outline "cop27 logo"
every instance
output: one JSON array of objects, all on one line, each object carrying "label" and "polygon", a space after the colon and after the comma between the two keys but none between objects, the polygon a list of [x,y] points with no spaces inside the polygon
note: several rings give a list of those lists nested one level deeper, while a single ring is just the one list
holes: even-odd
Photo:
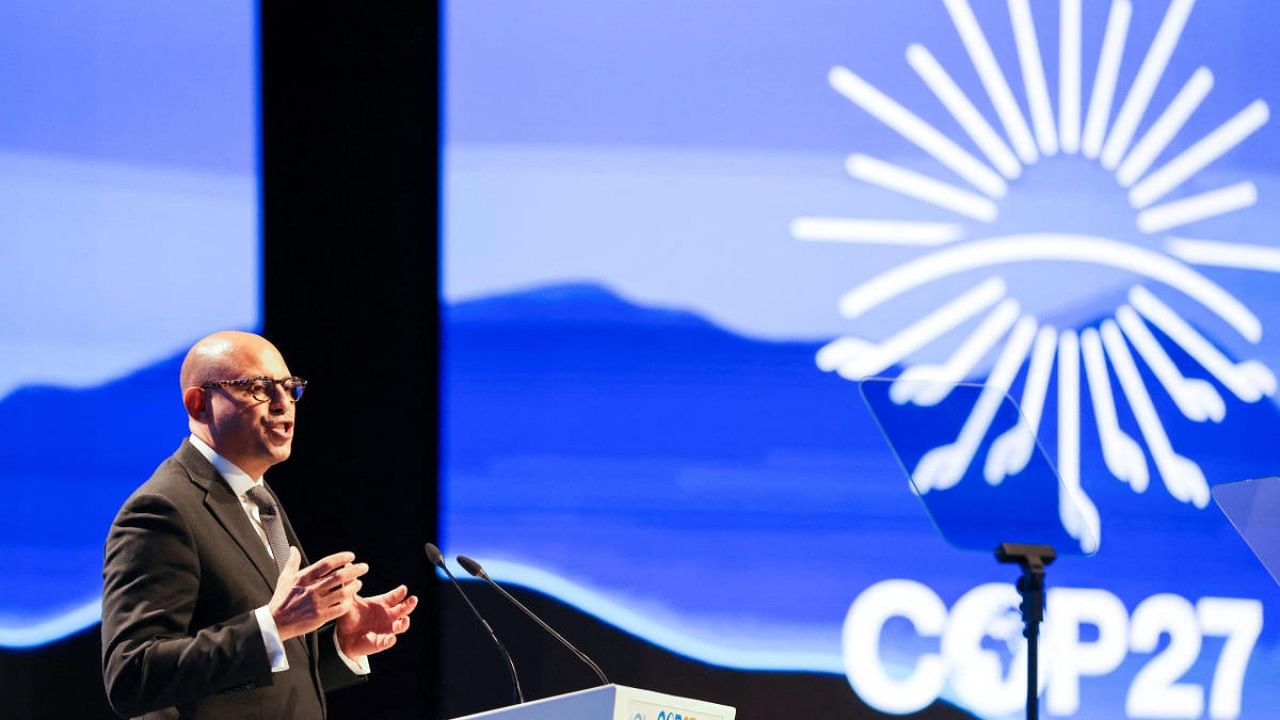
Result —
[{"label": "cop27 logo", "polygon": [[[834,66],[827,75],[830,88],[898,134],[947,171],[926,173],[858,151],[844,165],[851,178],[916,201],[947,220],[929,222],[900,217],[795,217],[791,235],[801,241],[901,247],[908,259],[852,288],[839,301],[840,313],[854,322],[930,283],[977,270],[987,274],[883,338],[839,337],[817,351],[818,368],[857,382],[905,362],[889,393],[898,405],[936,406],[995,349],[996,361],[954,441],[929,450],[910,473],[920,494],[953,488],[977,462],[991,485],[1022,472],[1030,461],[1055,373],[1060,522],[1086,553],[1098,549],[1103,525],[1096,505],[1080,485],[1081,399],[1087,391],[1107,472],[1139,494],[1149,492],[1155,479],[1174,500],[1202,509],[1210,502],[1209,482],[1196,459],[1179,452],[1157,410],[1139,364],[1144,364],[1187,422],[1220,423],[1228,411],[1223,391],[1249,404],[1276,393],[1276,376],[1258,360],[1232,361],[1174,307],[1190,299],[1249,344],[1259,343],[1263,326],[1250,307],[1196,268],[1210,266],[1280,273],[1280,248],[1192,235],[1189,225],[1229,217],[1258,203],[1254,182],[1225,177],[1210,166],[1268,122],[1270,109],[1262,99],[1252,100],[1201,136],[1186,127],[1210,97],[1215,75],[1205,66],[1182,78],[1166,73],[1195,1],[1172,0],[1133,77],[1118,81],[1134,9],[1130,0],[1111,1],[1087,99],[1083,95],[1082,0],[1034,5],[1059,11],[1056,114],[1029,0],[1007,0],[1028,118],[967,0],[942,0],[981,85],[965,89],[926,46],[907,46],[906,61],[978,153],[973,152],[848,67]],[[1126,650],[1153,652],[1166,629],[1172,644],[1141,668],[1129,689],[1124,708],[1129,717],[1238,717],[1245,670],[1262,626],[1262,603],[1249,599],[1203,598],[1197,604],[1168,593],[1147,598],[1129,615],[1120,599],[1103,590],[1057,588],[1049,603],[1058,606],[1058,668],[1048,690],[1049,711],[1072,716],[1080,705],[1079,675],[1108,673],[1122,663]],[[935,700],[949,681],[954,699],[983,712],[1011,714],[1021,703],[1017,660],[1005,680],[971,653],[1018,599],[1006,585],[975,587],[949,611],[931,589],[914,581],[888,580],[867,589],[851,608],[845,627],[845,660],[850,680],[863,699],[886,712],[913,712]],[[1084,328],[1055,328],[1041,321],[1001,270],[1032,262],[1105,269],[1128,280],[1117,308]],[[1109,175],[1120,211],[1104,233],[1073,233],[1020,209],[1019,180],[1052,156],[1078,183]],[[906,678],[883,671],[875,643],[887,618],[906,616],[922,635],[941,637],[941,653],[922,655]],[[1026,423],[995,436],[984,458],[977,457],[1001,401],[1026,367],[1019,400]],[[1210,688],[1178,681],[1208,636],[1227,637]],[[968,322],[976,327],[943,362],[911,364],[913,358]],[[1156,335],[1156,329],[1219,384],[1184,374]],[[1106,636],[1083,662],[1074,636],[1081,621]],[[1168,105],[1152,105],[1161,82],[1181,84]],[[1132,412],[1138,432],[1122,430],[1118,411],[1123,401]],[[989,102],[999,123],[996,128],[977,108]],[[1018,624],[1004,630],[1014,655]],[[1060,188],[1070,196],[1070,178]]]},{"label": "cop27 logo", "polygon": [[[849,68],[834,66],[827,77],[833,89],[948,169],[950,175],[937,178],[858,151],[846,158],[845,169],[855,179],[945,210],[957,220],[930,222],[878,217],[796,217],[790,233],[798,240],[891,245],[917,250],[914,257],[849,290],[839,301],[840,313],[853,321],[923,285],[963,272],[990,270],[987,277],[883,340],[843,336],[822,347],[815,358],[820,369],[857,381],[885,371],[978,316],[977,327],[943,363],[907,365],[889,394],[897,404],[936,405],[1002,342],[985,387],[954,443],[931,450],[911,473],[921,493],[955,486],[974,462],[981,462],[985,480],[993,485],[1023,470],[1030,460],[1051,377],[1056,371],[1060,521],[1087,554],[1099,547],[1102,518],[1080,484],[1080,395],[1087,386],[1106,469],[1139,494],[1152,484],[1144,452],[1149,453],[1164,489],[1179,501],[1204,509],[1210,500],[1209,484],[1198,462],[1178,452],[1157,412],[1137,364],[1144,362],[1187,420],[1220,423],[1227,409],[1222,394],[1207,380],[1183,375],[1151,330],[1157,327],[1234,396],[1249,404],[1276,393],[1276,375],[1259,361],[1232,362],[1160,295],[1173,290],[1200,304],[1251,344],[1261,340],[1262,322],[1242,301],[1193,266],[1214,266],[1280,272],[1280,248],[1182,236],[1185,226],[1243,210],[1258,202],[1256,185],[1246,179],[1188,195],[1184,186],[1225,153],[1241,144],[1269,120],[1269,106],[1259,98],[1170,158],[1162,156],[1210,94],[1215,76],[1204,66],[1189,75],[1167,107],[1150,107],[1195,1],[1173,0],[1124,97],[1115,92],[1133,8],[1129,0],[1112,1],[1088,103],[1082,102],[1081,0],[1060,0],[1057,114],[1052,106],[1029,0],[1007,1],[1030,115],[1029,123],[967,0],[942,0],[981,82],[981,89],[964,90],[927,47],[915,43],[906,48],[906,61],[981,153],[977,156]],[[991,238],[980,235],[1017,202],[1017,182],[1027,168],[1053,155],[1073,156],[1077,169],[1111,172],[1133,223],[1117,235],[1140,234],[1144,244],[1033,226]],[[1110,317],[1082,330],[1048,327],[1011,294],[1000,267],[1045,261],[1111,267],[1139,278]],[[1000,402],[1024,365],[1028,370],[1019,401],[1027,422],[996,438],[985,458],[975,457]],[[1133,412],[1141,436],[1132,436],[1119,427],[1117,405],[1122,399]],[[984,92],[1001,126],[993,127],[976,108]],[[1136,130],[1149,114],[1156,117],[1140,137]],[[1118,378],[1121,398],[1112,394],[1111,372]]]}]

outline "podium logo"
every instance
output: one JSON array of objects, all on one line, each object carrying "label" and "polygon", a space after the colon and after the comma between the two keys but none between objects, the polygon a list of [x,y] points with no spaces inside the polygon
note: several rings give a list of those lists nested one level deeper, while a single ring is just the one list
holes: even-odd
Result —
[{"label": "podium logo", "polygon": [[[994,350],[996,357],[982,393],[952,443],[931,449],[911,472],[919,493],[952,488],[976,461],[992,486],[1027,468],[1052,380],[1056,375],[1057,467],[1061,476],[1059,520],[1085,553],[1100,545],[1101,517],[1080,483],[1081,396],[1088,391],[1103,459],[1110,474],[1139,494],[1150,489],[1147,455],[1164,490],[1179,501],[1203,509],[1211,499],[1206,475],[1196,460],[1180,453],[1155,408],[1152,392],[1166,392],[1186,421],[1220,423],[1227,412],[1224,391],[1249,404],[1276,393],[1276,375],[1259,361],[1233,362],[1184,318],[1168,294],[1177,293],[1204,308],[1243,340],[1255,345],[1263,335],[1261,321],[1242,301],[1196,268],[1210,266],[1280,272],[1280,248],[1188,236],[1214,220],[1247,210],[1258,201],[1258,190],[1249,179],[1210,177],[1203,172],[1269,121],[1269,108],[1261,98],[1250,102],[1202,136],[1189,134],[1184,126],[1210,98],[1215,75],[1205,66],[1184,77],[1165,77],[1195,0],[1172,0],[1125,93],[1116,92],[1133,9],[1130,0],[1112,0],[1087,99],[1082,96],[1083,57],[1081,0],[1060,0],[1058,16],[1057,104],[1053,104],[1029,0],[1009,0],[1008,5],[1029,120],[1015,98],[1008,76],[966,0],[942,0],[980,81],[964,88],[928,48],[916,43],[906,48],[906,62],[962,132],[949,135],[851,69],[836,65],[827,74],[831,88],[919,149],[922,162],[940,164],[947,172],[923,172],[859,151],[848,156],[844,167],[853,179],[909,199],[945,221],[889,217],[795,217],[790,231],[797,240],[899,247],[908,259],[849,290],[839,301],[840,312],[852,322],[891,305],[912,290],[961,274],[976,276],[975,283],[875,341],[855,334],[834,339],[815,355],[818,367],[856,382],[905,363],[889,394],[895,404],[936,406]],[[1051,263],[1056,277],[1078,271],[1087,293],[1094,267],[1131,279],[1124,299],[1102,321],[1080,329],[1047,325],[1017,291],[1012,273],[1028,263]],[[1026,366],[1020,401],[1027,423],[998,435],[984,458],[976,457],[999,404]],[[913,364],[911,360],[969,322],[976,326],[943,362]],[[1157,329],[1218,383],[1184,375],[1156,335]],[[1168,105],[1154,108],[1151,99],[1160,82],[1182,84]],[[1121,429],[1118,410],[1123,401],[1133,413],[1138,433]],[[1032,193],[1021,186],[1033,172],[1052,182]],[[1096,204],[1112,192],[1116,213],[1098,212]],[[999,123],[994,127],[977,107],[989,102]],[[1161,388],[1147,386],[1138,364],[1144,363]],[[1098,177],[1110,175],[1113,187],[1096,189]],[[1121,391],[1112,393],[1112,373]]]}]

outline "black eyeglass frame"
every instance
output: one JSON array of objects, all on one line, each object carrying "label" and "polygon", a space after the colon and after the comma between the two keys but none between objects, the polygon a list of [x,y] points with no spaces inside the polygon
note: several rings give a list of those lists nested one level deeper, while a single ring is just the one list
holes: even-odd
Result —
[{"label": "black eyeglass frame", "polygon": [[267,402],[271,400],[277,385],[284,389],[286,396],[295,403],[300,400],[308,384],[306,380],[297,376],[292,376],[276,379],[265,376],[258,377],[206,382],[199,386],[202,389],[214,389],[220,387],[248,387],[251,396],[256,400],[262,402]]}]

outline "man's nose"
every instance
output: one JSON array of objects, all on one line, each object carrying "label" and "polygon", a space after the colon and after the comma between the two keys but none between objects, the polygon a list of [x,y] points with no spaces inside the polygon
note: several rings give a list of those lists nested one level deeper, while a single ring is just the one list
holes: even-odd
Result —
[{"label": "man's nose", "polygon": [[287,407],[291,400],[287,390],[280,383],[276,383],[271,386],[270,394],[270,401],[269,409],[274,413],[282,413],[286,411]]}]

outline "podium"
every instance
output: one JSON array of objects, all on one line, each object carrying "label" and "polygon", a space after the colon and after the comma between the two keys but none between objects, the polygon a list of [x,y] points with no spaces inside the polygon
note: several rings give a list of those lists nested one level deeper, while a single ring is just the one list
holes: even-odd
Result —
[{"label": "podium", "polygon": [[455,720],[734,720],[737,711],[733,707],[614,684],[602,686],[541,699],[456,718]]}]

